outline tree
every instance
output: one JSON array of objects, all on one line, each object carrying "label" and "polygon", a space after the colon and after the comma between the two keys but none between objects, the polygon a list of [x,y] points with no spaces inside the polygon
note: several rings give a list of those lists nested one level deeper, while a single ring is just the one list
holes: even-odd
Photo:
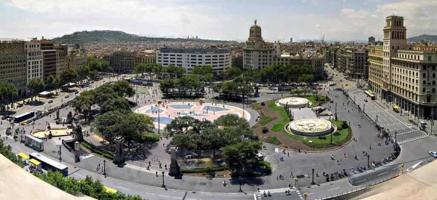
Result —
[{"label": "tree", "polygon": [[50,90],[52,90],[58,88],[61,84],[59,76],[54,75],[50,75],[47,79],[46,88]]},{"label": "tree", "polygon": [[231,169],[234,175],[240,175],[238,176],[246,175],[246,173],[250,172],[256,167],[258,163],[257,156],[258,151],[261,149],[262,143],[259,141],[242,141],[242,142],[234,144],[229,145],[224,148],[223,153],[224,159],[229,168]]},{"label": "tree", "polygon": [[135,65],[134,69],[134,73],[139,74],[141,73],[142,76],[144,76],[144,73],[147,71],[148,65],[143,63],[138,63],[140,64]]},{"label": "tree", "polygon": [[0,82],[0,102],[3,106],[2,105],[2,111],[4,111],[6,110],[6,106],[3,105],[5,105],[10,103],[11,101],[12,100],[18,96],[18,91],[14,84],[7,82]]},{"label": "tree", "polygon": [[168,74],[173,75],[174,75],[175,78],[179,78],[182,77],[182,76],[185,72],[184,68],[173,65],[171,65],[167,67],[166,66],[165,70]]},{"label": "tree", "polygon": [[242,70],[240,68],[232,66],[232,67],[227,68],[224,70],[224,74],[222,75],[224,75],[223,79],[226,80],[234,79],[235,78],[241,75],[242,74]]},{"label": "tree", "polygon": [[28,89],[30,90],[33,95],[35,95],[43,91],[44,89],[44,83],[42,79],[36,78],[32,78],[34,79],[31,79],[28,85]]},{"label": "tree", "polygon": [[94,95],[93,91],[83,91],[80,96],[76,97],[72,102],[73,109],[74,107],[76,111],[83,114],[86,120],[90,118],[91,110],[91,109],[94,104]]},{"label": "tree", "polygon": [[199,77],[200,81],[205,82],[209,82],[213,81],[214,77],[214,75],[212,67],[208,65],[209,66],[196,66],[192,69],[191,74],[195,75]]},{"label": "tree", "polygon": [[72,68],[67,68],[63,73],[62,71],[60,78],[60,82],[64,84],[69,82],[74,81],[78,78],[78,74],[76,70]]},{"label": "tree", "polygon": [[144,139],[145,139],[144,135],[153,131],[153,122],[151,118],[142,114],[130,112],[110,111],[96,117],[95,122],[95,127],[107,141],[113,144],[117,141],[116,140],[129,144],[134,141],[139,142],[145,142]]},{"label": "tree", "polygon": [[249,128],[250,126],[246,119],[242,118],[241,119],[238,115],[232,114],[229,114],[221,116],[214,121],[214,124],[218,126],[229,127],[233,126],[237,126],[241,128]]},{"label": "tree", "polygon": [[90,71],[91,71],[89,66],[87,65],[80,65],[77,69],[77,74],[79,78],[80,79],[84,79],[88,76],[90,75]]}]

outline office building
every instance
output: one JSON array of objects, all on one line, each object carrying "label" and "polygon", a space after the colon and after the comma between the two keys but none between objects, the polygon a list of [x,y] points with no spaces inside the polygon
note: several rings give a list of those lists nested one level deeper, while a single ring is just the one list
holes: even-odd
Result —
[{"label": "office building", "polygon": [[110,64],[114,72],[119,73],[128,73],[132,72],[135,66],[135,62],[136,56],[134,52],[126,51],[118,51],[113,53],[112,54],[112,55],[106,57],[106,59]]},{"label": "office building", "polygon": [[56,76],[57,71],[56,68],[57,67],[56,62],[56,50],[54,47],[54,43],[50,40],[48,40],[43,38],[38,42],[40,42],[42,54],[43,56],[43,76],[44,80],[46,80],[51,76]]},{"label": "office building", "polygon": [[8,82],[14,84],[18,91],[18,95],[24,95],[26,91],[27,77],[27,65],[26,61],[27,57],[25,46],[25,41],[0,41],[0,82]]},{"label": "office building", "polygon": [[211,66],[215,74],[222,72],[225,69],[231,66],[231,55],[229,49],[205,48],[161,48],[156,54],[156,62],[161,65],[166,66],[172,65],[182,67],[184,68],[186,72],[190,72],[196,66]]},{"label": "office building", "polygon": [[57,45],[55,46],[56,54],[56,74],[59,75],[63,73],[66,69],[67,63],[67,57],[68,47],[64,45]]},{"label": "office building", "polygon": [[43,79],[43,57],[40,44],[35,38],[30,41],[25,43],[25,48],[27,55],[27,62],[26,66],[27,70],[27,84],[29,84],[30,80],[35,79]]}]

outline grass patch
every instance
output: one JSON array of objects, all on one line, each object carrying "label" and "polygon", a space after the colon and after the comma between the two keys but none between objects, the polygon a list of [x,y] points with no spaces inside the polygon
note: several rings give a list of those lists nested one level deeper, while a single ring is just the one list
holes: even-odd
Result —
[{"label": "grass patch", "polygon": [[273,126],[271,131],[280,132],[284,129],[284,127],[290,120],[290,119],[287,113],[284,108],[275,104],[275,101],[270,101],[268,104],[268,108],[279,114],[280,117],[279,118]]},{"label": "grass patch", "polygon": [[318,106],[324,103],[329,101],[330,100],[329,97],[325,96],[317,95],[312,95],[304,97],[310,101],[312,106]]},{"label": "grass patch", "polygon": [[208,173],[222,171],[227,170],[227,168],[226,167],[218,166],[217,167],[213,167],[199,168],[183,169],[181,169],[181,172],[184,173]]},{"label": "grass patch", "polygon": [[259,123],[263,126],[264,126],[269,123],[273,120],[273,118],[269,116],[267,116],[261,113]]},{"label": "grass patch", "polygon": [[350,139],[352,135],[351,128],[343,121],[337,120],[335,121],[331,121],[337,126],[337,130],[336,132],[332,134],[332,145],[331,142],[331,134],[319,137],[308,137],[297,135],[291,134],[285,131],[285,130],[281,132],[286,135],[290,139],[303,142],[306,145],[313,148],[321,148],[319,149],[342,145]]},{"label": "grass patch", "polygon": [[277,137],[273,136],[268,136],[270,137],[267,137],[265,141],[272,144],[278,145],[282,144],[281,143]]}]

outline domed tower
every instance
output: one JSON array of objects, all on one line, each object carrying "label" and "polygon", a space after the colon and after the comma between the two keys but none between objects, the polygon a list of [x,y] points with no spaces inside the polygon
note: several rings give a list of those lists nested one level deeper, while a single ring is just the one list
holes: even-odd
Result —
[{"label": "domed tower", "polygon": [[249,35],[248,42],[255,43],[264,42],[262,36],[262,32],[261,27],[257,25],[257,20],[255,20],[254,23],[254,25],[250,27],[250,31]]}]

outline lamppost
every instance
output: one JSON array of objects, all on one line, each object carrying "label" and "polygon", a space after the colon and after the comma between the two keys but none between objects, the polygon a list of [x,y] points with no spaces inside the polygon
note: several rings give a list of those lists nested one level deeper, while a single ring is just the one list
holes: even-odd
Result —
[{"label": "lamppost", "polygon": [[164,177],[164,171],[162,171],[162,183],[161,187],[165,188]]},{"label": "lamppost", "polygon": [[158,119],[158,134],[160,134],[160,106],[161,102],[160,99],[157,103],[157,107]]},{"label": "lamppost", "polygon": [[335,120],[337,120],[337,102],[335,102]]},{"label": "lamppost", "polygon": [[106,179],[106,160],[103,160],[103,174]]},{"label": "lamppost", "polygon": [[239,182],[239,192],[243,192],[242,187],[241,178],[240,177],[238,178]]},{"label": "lamppost", "polygon": [[59,147],[59,152],[58,150],[59,157],[59,161],[62,162],[61,152],[62,144],[60,144]]},{"label": "lamppost", "polygon": [[311,184],[314,185],[315,185],[314,178],[315,169],[313,167],[312,169],[312,180]]},{"label": "lamppost", "polygon": [[370,169],[370,154],[367,154],[367,159],[368,169]]}]

